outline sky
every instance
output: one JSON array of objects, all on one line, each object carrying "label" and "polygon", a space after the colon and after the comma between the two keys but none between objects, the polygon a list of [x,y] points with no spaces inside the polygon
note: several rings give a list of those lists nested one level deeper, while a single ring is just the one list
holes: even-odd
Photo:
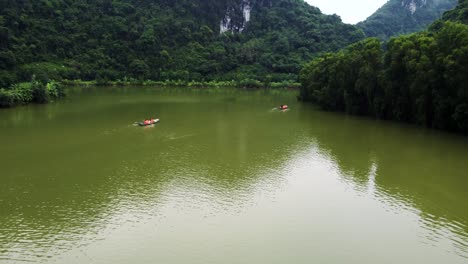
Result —
[{"label": "sky", "polygon": [[318,7],[323,13],[328,14],[336,14],[340,16],[345,23],[354,24],[364,20],[372,14],[379,8],[385,4],[389,0],[304,0],[311,5]]}]

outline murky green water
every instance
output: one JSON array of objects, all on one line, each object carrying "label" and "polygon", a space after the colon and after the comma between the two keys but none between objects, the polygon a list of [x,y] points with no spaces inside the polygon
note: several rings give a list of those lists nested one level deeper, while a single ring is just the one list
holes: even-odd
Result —
[{"label": "murky green water", "polygon": [[[217,92],[178,89],[166,90],[146,88],[101,88],[97,89],[74,89],[66,100],[48,105],[0,110],[0,263],[38,262],[43,263],[263,263],[468,263],[468,138],[409,126],[320,112],[296,101],[294,92],[233,91]],[[134,127],[132,123],[147,117],[160,117],[161,123],[153,127]],[[272,110],[273,106],[284,103],[293,106],[288,112]]]}]

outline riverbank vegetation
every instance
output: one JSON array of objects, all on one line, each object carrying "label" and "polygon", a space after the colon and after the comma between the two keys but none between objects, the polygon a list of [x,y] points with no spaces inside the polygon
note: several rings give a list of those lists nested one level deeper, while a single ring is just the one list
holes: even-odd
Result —
[{"label": "riverbank vegetation", "polygon": [[221,81],[199,82],[195,81],[187,82],[179,80],[173,81],[169,80],[163,81],[158,81],[146,80],[144,81],[131,78],[126,78],[122,80],[112,81],[92,80],[94,81],[70,80],[62,80],[62,82],[50,81],[45,84],[36,80],[29,82],[24,82],[12,85],[8,88],[0,88],[0,108],[7,108],[30,103],[47,103],[65,96],[64,86],[142,86],[165,87],[179,87],[202,88],[244,88],[255,89],[259,88],[266,89],[299,89],[302,84],[290,81],[276,82],[272,82],[268,79],[263,82],[252,79],[247,79],[239,81]]},{"label": "riverbank vegetation", "polygon": [[143,80],[139,80],[132,78],[124,78],[123,80],[111,81],[96,80],[92,81],[74,80],[62,80],[62,84],[70,86],[143,86],[166,87],[183,87],[206,88],[221,88],[225,87],[234,88],[243,88],[286,89],[299,89],[301,85],[300,83],[292,81],[274,82],[267,78],[263,82],[253,79],[246,79],[238,81],[192,81],[188,82],[180,80],[167,80],[163,81]]},{"label": "riverbank vegetation", "polygon": [[[337,15],[323,15],[319,9],[309,5],[302,0],[208,0],[154,1],[120,0],[76,1],[57,0],[52,1],[25,0],[21,1],[9,1],[7,5],[0,5],[0,87],[7,87],[14,83],[30,80],[32,74],[41,81],[69,79],[74,80],[95,81],[99,83],[116,82],[126,77],[142,81],[150,79],[155,81],[178,80],[188,83],[193,81],[207,83],[213,81],[217,82],[255,80],[277,83],[297,81],[299,69],[317,53],[336,50],[364,38],[362,31],[353,25],[344,24]],[[248,85],[258,85],[252,82]]]},{"label": "riverbank vegetation", "polygon": [[21,83],[10,86],[8,89],[2,88],[0,90],[0,108],[5,108],[32,103],[47,103],[56,99],[64,96],[64,91],[62,86],[59,82],[52,81],[45,84],[35,80],[34,81]]},{"label": "riverbank vegetation", "polygon": [[[468,25],[462,23],[438,21],[427,31],[395,38],[383,44],[377,39],[368,39],[350,46],[339,52],[326,54],[314,60],[305,66],[301,73],[301,99],[314,102],[326,110],[343,111],[351,114],[372,116],[378,118],[414,123],[429,127],[468,133]],[[456,17],[454,10],[451,16]],[[460,12],[466,14],[466,10]]]}]

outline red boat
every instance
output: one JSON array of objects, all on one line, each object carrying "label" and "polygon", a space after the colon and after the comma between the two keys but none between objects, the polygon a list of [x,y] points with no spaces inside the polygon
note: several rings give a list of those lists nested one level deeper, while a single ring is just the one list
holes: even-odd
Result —
[{"label": "red boat", "polygon": [[153,125],[159,122],[161,120],[157,119],[149,119],[138,123],[139,126],[146,126]]}]

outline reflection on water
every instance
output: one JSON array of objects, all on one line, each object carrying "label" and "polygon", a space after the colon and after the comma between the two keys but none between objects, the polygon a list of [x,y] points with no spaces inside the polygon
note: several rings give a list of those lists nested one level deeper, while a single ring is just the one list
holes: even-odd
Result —
[{"label": "reflection on water", "polygon": [[329,113],[330,119],[318,129],[311,130],[311,135],[316,138],[320,145],[336,163],[343,175],[344,180],[351,183],[356,191],[370,195],[394,209],[395,213],[401,213],[402,207],[420,216],[421,226],[428,229],[428,233],[423,234],[425,242],[435,245],[445,238],[450,239],[457,254],[468,257],[468,241],[467,237],[468,213],[466,206],[468,195],[466,172],[466,162],[468,155],[466,150],[467,138],[411,127],[399,126],[389,123],[338,117]]},{"label": "reflection on water", "polygon": [[[0,263],[44,262],[49,263],[284,263],[336,262],[359,263],[466,263],[468,256],[468,192],[466,138],[417,128],[320,112],[296,102],[294,93],[287,92],[190,90],[128,89],[96,89],[73,90],[67,101],[45,106],[31,106],[0,111],[0,183]],[[137,120],[156,115],[162,122],[153,128],[141,128],[130,125]],[[272,106],[286,103],[292,107],[288,112],[271,111]]]}]

